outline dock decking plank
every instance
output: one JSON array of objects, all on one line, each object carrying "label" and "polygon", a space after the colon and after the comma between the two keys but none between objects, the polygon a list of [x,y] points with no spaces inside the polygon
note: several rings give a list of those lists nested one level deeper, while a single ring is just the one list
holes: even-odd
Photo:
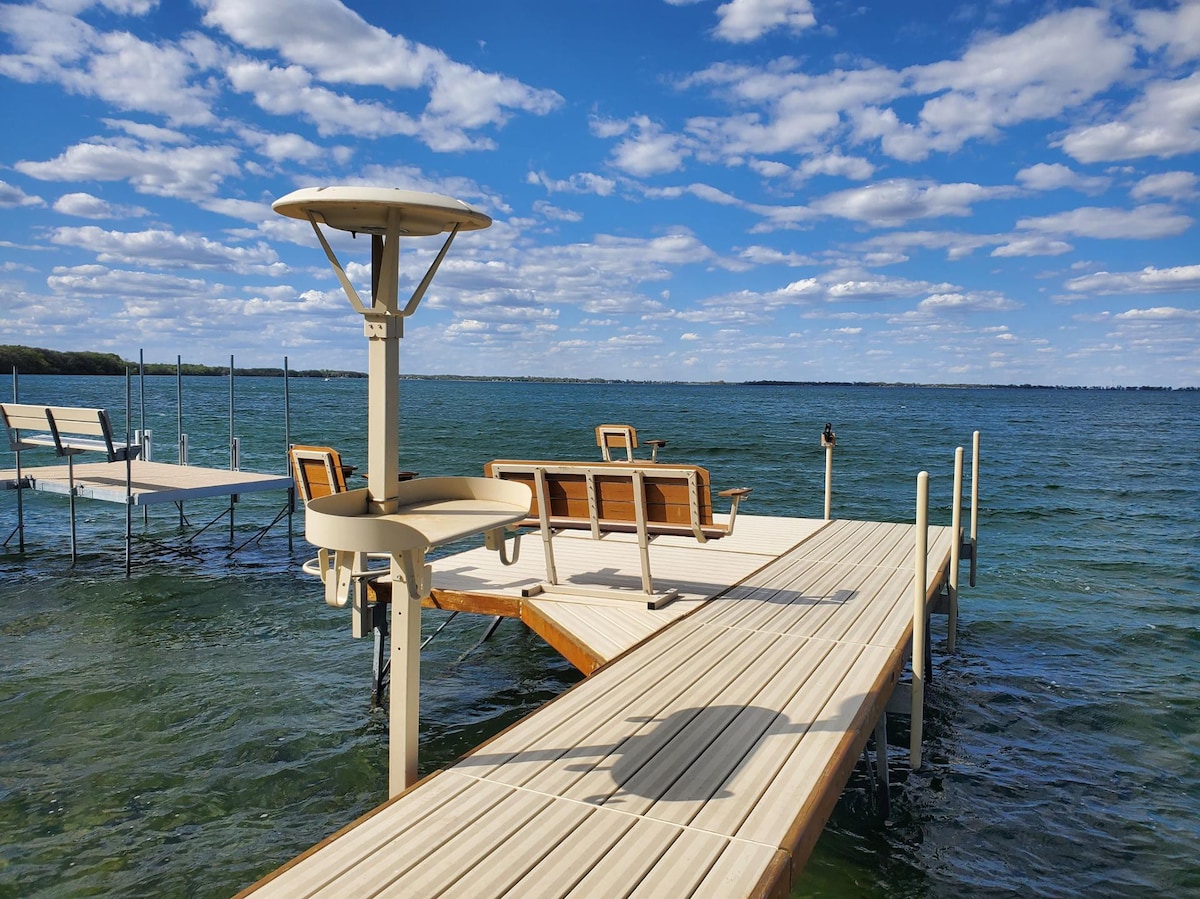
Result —
[{"label": "dock decking plank", "polygon": [[[588,730],[563,729],[559,735],[575,737],[567,743],[559,745],[557,758],[540,758],[529,764],[519,757],[492,772],[487,776],[509,783],[517,783],[548,792],[556,792],[579,779],[581,773],[601,760],[616,755],[615,765],[622,766],[622,755],[640,739],[639,735],[653,722],[682,708],[690,708],[711,693],[713,684],[724,684],[753,662],[753,648],[744,646],[750,634],[739,635],[736,640],[724,639],[726,651],[711,665],[696,665],[694,660],[705,644],[709,635],[693,632],[691,640],[681,640],[685,656],[670,672],[671,676],[651,680],[643,676],[623,682],[622,689],[610,691],[599,708],[601,715]],[[725,635],[714,635],[720,641]]]},{"label": "dock decking plank", "polygon": [[[843,788],[843,784],[899,676],[912,629],[913,526],[900,524],[838,521],[805,524],[806,539],[773,557],[730,551],[725,560],[690,561],[714,547],[663,546],[654,561],[665,570],[684,565],[695,589],[710,589],[708,603],[664,625],[638,611],[539,598],[537,608],[550,607],[564,626],[620,658],[539,710],[264,885],[273,895],[306,895],[281,889],[312,875],[334,894],[410,896],[711,896],[786,895]],[[637,575],[636,562],[623,559],[630,541],[594,541],[572,536],[555,542],[564,557],[599,570],[616,586]],[[945,574],[951,542],[950,528],[930,528],[928,595]],[[732,590],[703,581],[741,571]],[[479,575],[458,559],[459,573],[466,580]]]},{"label": "dock decking plank", "polygon": [[[401,899],[410,899],[417,896],[438,896],[491,854],[497,845],[521,833],[530,822],[556,805],[553,797],[522,790],[510,790],[501,801],[489,807],[486,812],[470,822],[457,833],[452,851],[426,853],[417,863],[407,867],[404,873],[371,895]],[[527,857],[534,847],[521,843],[520,848]],[[572,810],[563,806],[552,810],[569,814]],[[343,892],[341,896],[365,894]]]},{"label": "dock decking plank", "polygon": [[[703,747],[695,745],[733,716],[734,705],[745,692],[744,682],[768,676],[783,666],[778,653],[764,652],[776,638],[755,639],[756,635],[725,632],[711,645],[712,655],[697,654],[688,663],[690,669],[682,679],[691,683],[688,689],[665,703],[666,691],[645,695],[619,720],[621,739],[610,737],[608,753],[596,757],[589,770],[581,774],[582,764],[537,781],[541,789],[552,787],[567,796],[590,802],[614,803],[623,810],[639,812],[655,800],[686,767],[688,752],[699,753]],[[667,753],[674,760],[667,771],[651,762]],[[672,744],[681,755],[671,750]]]}]

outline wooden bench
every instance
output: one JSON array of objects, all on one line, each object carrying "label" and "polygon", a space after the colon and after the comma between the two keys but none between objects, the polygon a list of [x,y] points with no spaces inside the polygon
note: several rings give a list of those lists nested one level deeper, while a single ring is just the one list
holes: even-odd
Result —
[{"label": "wooden bench", "polygon": [[714,521],[709,472],[699,466],[620,462],[595,463],[516,460],[495,460],[484,465],[485,476],[521,482],[534,493],[530,516],[515,527],[539,527],[542,536],[546,567],[546,583],[526,591],[527,596],[541,592],[591,595],[612,598],[615,592],[559,584],[552,547],[552,536],[563,530],[585,530],[598,539],[610,533],[636,533],[640,552],[642,591],[636,597],[646,601],[649,608],[657,608],[675,597],[676,591],[654,592],[648,551],[651,538],[664,535],[691,537],[702,543],[733,533],[739,501],[750,493],[752,488],[732,488],[717,494],[732,501],[727,522]]}]

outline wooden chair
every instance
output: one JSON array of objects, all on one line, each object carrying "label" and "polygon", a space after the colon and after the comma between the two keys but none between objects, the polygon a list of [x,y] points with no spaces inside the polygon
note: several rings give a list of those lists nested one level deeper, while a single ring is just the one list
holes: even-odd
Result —
[{"label": "wooden chair", "polygon": [[[334,555],[326,548],[318,547],[317,557],[303,563],[302,571],[320,578],[325,586],[325,598],[328,605],[343,608],[353,597],[355,609],[360,611],[366,607],[365,585],[368,581],[389,573],[386,567],[369,567],[369,560],[382,561],[391,557],[384,554],[356,554],[352,566],[348,567],[336,565]],[[313,499],[347,491],[346,470],[336,449],[325,446],[293,445],[289,452],[295,484],[299,497],[306,504]],[[356,615],[355,636],[361,636],[363,629]]]},{"label": "wooden chair", "polygon": [[[623,450],[625,454],[625,461],[635,462],[633,452],[638,446],[637,432],[635,428],[626,424],[603,424],[595,427],[596,441],[601,450],[602,459],[607,462],[613,461],[612,454],[614,450],[619,451]],[[666,440],[647,440],[646,442],[652,448],[651,462],[656,462],[659,449],[666,446]]]}]

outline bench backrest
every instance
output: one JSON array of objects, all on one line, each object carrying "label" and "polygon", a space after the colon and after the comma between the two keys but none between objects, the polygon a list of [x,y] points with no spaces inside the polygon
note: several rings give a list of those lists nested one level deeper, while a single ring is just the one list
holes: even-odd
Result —
[{"label": "bench backrest", "polygon": [[[106,452],[111,462],[124,457],[122,450],[114,445],[110,421],[105,410],[85,407],[64,407],[11,403],[0,404],[0,414],[8,434],[10,447],[14,451],[40,446],[53,446],[59,456],[94,450]],[[78,437],[92,438],[82,440]]]},{"label": "bench backrest", "polygon": [[289,451],[295,485],[302,501],[307,502],[316,497],[345,492],[347,487],[339,453],[331,447],[294,445]]},{"label": "bench backrest", "polygon": [[693,533],[697,529],[714,525],[709,474],[706,469],[689,465],[633,464],[622,462],[600,463],[571,463],[544,461],[495,460],[484,466],[485,475],[520,482],[530,487],[534,498],[529,523],[540,519],[540,500],[545,497],[549,505],[548,514],[554,527],[590,527],[594,520],[602,530],[629,530],[637,521],[636,481],[641,480],[647,526],[651,532]]},{"label": "bench backrest", "polygon": [[627,460],[633,462],[633,449],[638,447],[636,429],[629,425],[613,424],[603,424],[595,427],[596,441],[601,450],[602,458],[606,461],[612,461],[612,450],[624,451]]}]

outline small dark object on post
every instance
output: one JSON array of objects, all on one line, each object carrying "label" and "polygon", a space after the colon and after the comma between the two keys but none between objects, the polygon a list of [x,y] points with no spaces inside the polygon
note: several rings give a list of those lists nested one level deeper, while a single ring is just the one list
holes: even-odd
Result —
[{"label": "small dark object on post", "polygon": [[821,436],[821,443],[822,447],[830,447],[836,445],[836,437],[831,424],[827,422],[825,425],[824,430]]}]

